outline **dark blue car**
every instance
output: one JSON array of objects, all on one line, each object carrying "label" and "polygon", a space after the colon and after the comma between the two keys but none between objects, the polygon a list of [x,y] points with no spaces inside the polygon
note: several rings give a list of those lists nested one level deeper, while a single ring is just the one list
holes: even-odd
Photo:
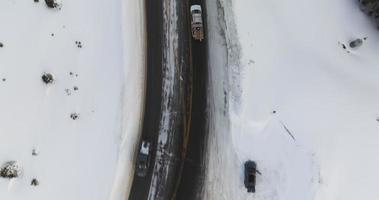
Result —
[{"label": "dark blue car", "polygon": [[244,165],[245,169],[245,171],[244,184],[247,189],[248,192],[252,192],[253,193],[255,192],[256,178],[257,170],[256,163],[253,161],[249,161],[251,160],[247,161],[246,161]]}]

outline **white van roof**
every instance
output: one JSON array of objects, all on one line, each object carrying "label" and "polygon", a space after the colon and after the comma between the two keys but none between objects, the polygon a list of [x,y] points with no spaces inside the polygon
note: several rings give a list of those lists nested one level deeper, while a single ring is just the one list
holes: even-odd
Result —
[{"label": "white van roof", "polygon": [[192,5],[190,8],[191,12],[195,10],[200,10],[201,11],[202,10],[200,5]]}]

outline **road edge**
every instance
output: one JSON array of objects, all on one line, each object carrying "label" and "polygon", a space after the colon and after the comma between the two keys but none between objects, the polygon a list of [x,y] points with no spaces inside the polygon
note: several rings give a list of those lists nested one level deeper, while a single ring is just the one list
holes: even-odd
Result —
[{"label": "road edge", "polygon": [[[132,0],[121,0],[122,12],[122,26],[123,58],[123,73],[124,82],[122,88],[123,88],[121,96],[123,104],[122,108],[121,129],[121,134],[118,159],[110,200],[124,200],[128,197],[133,179],[135,158],[135,150],[137,146],[142,128],[144,111],[144,103],[146,87],[146,39],[145,6],[145,1],[139,1],[136,3]],[[133,112],[129,109],[133,107]],[[129,31],[133,29],[136,31]],[[134,22],[132,25],[130,22]]]}]

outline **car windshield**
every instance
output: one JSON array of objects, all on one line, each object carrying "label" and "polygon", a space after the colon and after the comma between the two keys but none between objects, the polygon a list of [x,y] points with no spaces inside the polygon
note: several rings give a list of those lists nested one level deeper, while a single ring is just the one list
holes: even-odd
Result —
[{"label": "car windshield", "polygon": [[141,153],[140,153],[138,157],[138,162],[140,163],[144,162],[142,163],[145,163],[148,157],[149,156]]}]

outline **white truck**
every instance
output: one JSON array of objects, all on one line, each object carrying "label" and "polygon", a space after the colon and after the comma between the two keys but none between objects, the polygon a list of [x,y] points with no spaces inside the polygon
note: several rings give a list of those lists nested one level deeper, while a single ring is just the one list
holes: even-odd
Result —
[{"label": "white truck", "polygon": [[204,38],[204,32],[202,16],[202,10],[200,5],[193,5],[190,7],[191,17],[191,27],[192,37],[196,40],[202,41]]}]

